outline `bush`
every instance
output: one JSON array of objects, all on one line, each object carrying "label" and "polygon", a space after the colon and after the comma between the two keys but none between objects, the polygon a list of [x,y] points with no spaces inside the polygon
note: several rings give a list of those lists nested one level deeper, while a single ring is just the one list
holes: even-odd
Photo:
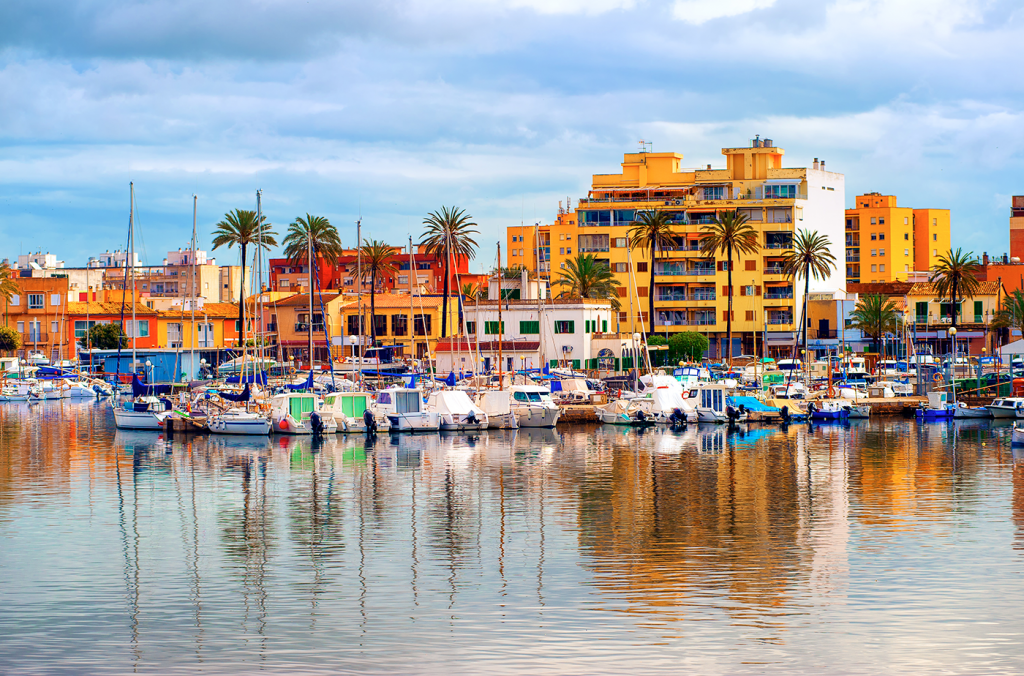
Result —
[{"label": "bush", "polygon": [[10,327],[0,327],[0,351],[7,352],[13,352],[17,350],[22,346],[21,337],[19,333]]},{"label": "bush", "polygon": [[689,361],[699,361],[703,356],[709,347],[709,341],[707,337],[702,334],[694,332],[684,332],[673,335],[668,342],[669,346],[670,358],[674,361],[684,360]]},{"label": "bush", "polygon": [[124,347],[129,343],[126,335],[121,328],[121,327],[115,324],[109,323],[107,324],[97,324],[90,328],[88,342],[92,348],[101,349],[116,349],[119,347],[118,343],[120,340],[120,347]]}]

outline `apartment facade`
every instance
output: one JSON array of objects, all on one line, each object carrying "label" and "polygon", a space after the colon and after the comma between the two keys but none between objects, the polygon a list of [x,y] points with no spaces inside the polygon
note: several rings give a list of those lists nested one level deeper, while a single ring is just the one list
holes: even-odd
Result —
[{"label": "apartment facade", "polygon": [[4,303],[5,325],[15,329],[21,336],[22,347],[18,355],[24,357],[30,352],[39,352],[52,359],[69,358],[73,351],[66,337],[66,330],[69,320],[68,297],[69,284],[67,277],[21,277],[15,278],[19,288],[18,293],[13,294],[10,301]]},{"label": "apartment facade", "polygon": [[[399,354],[407,358],[423,359],[434,352],[441,334],[441,325],[443,300],[441,296],[433,295],[410,296],[406,294],[381,293],[376,295],[373,319],[377,345],[400,347]],[[355,298],[350,296],[350,302],[341,308],[341,322],[344,332],[344,357],[359,353],[355,349],[360,331],[360,316],[362,316],[362,327],[363,343],[369,347],[370,333],[370,297],[363,294],[361,305]],[[447,329],[449,335],[457,334],[459,325],[459,296],[449,297]]]},{"label": "apartment facade", "polygon": [[[553,283],[568,260],[580,253],[591,253],[608,264],[620,282],[621,306],[614,331],[626,333],[644,331],[665,336],[687,330],[706,334],[710,342],[709,357],[724,355],[728,299],[733,296],[733,354],[752,353],[757,342],[759,354],[765,345],[779,353],[791,348],[795,339],[803,288],[781,273],[784,257],[791,248],[795,231],[806,229],[827,236],[836,261],[843,261],[845,182],[843,174],[830,172],[817,160],[808,168],[783,168],[784,150],[758,137],[746,147],[722,148],[726,168],[683,168],[680,153],[629,153],[624,156],[621,173],[594,175],[588,196],[574,208],[564,208],[550,225],[508,228],[508,264],[535,270],[546,262]],[[723,253],[705,257],[699,246],[702,229],[722,211],[742,212],[757,231],[758,251],[749,255],[733,255],[733,288],[728,287],[728,264]],[[647,210],[667,211],[673,225],[673,246],[652,260],[649,251],[628,249],[628,233],[640,213]],[[812,290],[835,288],[844,274],[841,265],[831,279],[812,281]],[[655,318],[647,316],[651,266],[654,270]]]},{"label": "apartment facade", "polygon": [[884,283],[908,280],[913,272],[930,270],[950,248],[950,212],[946,209],[916,209],[898,206],[896,196],[868,193],[856,197],[854,208],[845,211],[845,262],[847,283]]}]

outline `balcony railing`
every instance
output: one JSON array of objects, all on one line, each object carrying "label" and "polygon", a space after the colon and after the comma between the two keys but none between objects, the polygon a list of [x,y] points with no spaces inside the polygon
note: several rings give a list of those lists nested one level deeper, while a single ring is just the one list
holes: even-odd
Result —
[{"label": "balcony railing", "polygon": [[767,266],[764,270],[764,274],[785,274],[783,266]]},{"label": "balcony railing", "polygon": [[846,256],[846,262],[860,262],[861,259],[859,253],[855,254],[849,254],[849,252]]},{"label": "balcony railing", "polygon": [[770,325],[787,325],[793,323],[793,316],[790,314],[769,314],[767,323]]},{"label": "balcony railing", "polygon": [[687,297],[685,294],[681,295],[657,295],[657,301],[662,302],[675,302],[686,301]]},{"label": "balcony railing", "polygon": [[[309,323],[297,323],[293,326],[296,333],[307,332],[311,329]],[[312,326],[312,331],[315,333],[324,331],[324,324],[320,323],[314,323]]]},{"label": "balcony railing", "polygon": [[716,324],[716,317],[711,317],[709,318],[695,318],[691,320],[691,325],[704,326],[710,326]]},{"label": "balcony railing", "polygon": [[691,299],[697,301],[712,301],[716,300],[716,292],[707,292],[703,293],[695,292],[692,295]]},{"label": "balcony railing", "polygon": [[769,300],[788,299],[793,299],[794,295],[792,289],[787,291],[766,291],[764,294],[764,298]]},{"label": "balcony railing", "polygon": [[44,332],[30,332],[21,334],[23,344],[28,343],[32,343],[49,342],[49,335]]},{"label": "balcony railing", "polygon": [[589,247],[579,246],[578,251],[582,253],[609,252],[609,245],[606,245],[600,246],[587,246]]},{"label": "balcony railing", "polygon": [[768,242],[764,245],[766,249],[792,249],[793,247],[792,240],[785,241],[776,241]]}]

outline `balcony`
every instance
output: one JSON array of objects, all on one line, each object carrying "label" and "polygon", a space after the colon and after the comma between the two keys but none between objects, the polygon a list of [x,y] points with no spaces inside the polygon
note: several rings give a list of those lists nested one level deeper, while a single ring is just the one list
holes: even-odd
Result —
[{"label": "balcony", "polygon": [[49,337],[48,333],[42,332],[31,332],[27,333],[22,333],[21,336],[23,344],[36,343],[44,343],[49,342]]},{"label": "balcony", "polygon": [[854,254],[852,253],[847,253],[845,261],[849,263],[852,262],[860,262],[861,258],[860,258],[859,252]]},{"label": "balcony", "polygon": [[779,265],[770,265],[765,267],[764,274],[776,274],[781,275],[785,274],[783,266]]},{"label": "balcony", "polygon": [[860,247],[859,237],[847,236],[845,243],[847,247]]},{"label": "balcony", "polygon": [[[294,326],[294,331],[297,333],[305,333],[309,331],[310,327],[309,323],[296,323]],[[320,323],[314,323],[312,326],[312,331],[315,333],[324,332],[324,324]]]},{"label": "balcony", "polygon": [[768,315],[767,325],[789,325],[793,324],[793,318],[792,314],[782,313],[773,313]]},{"label": "balcony", "polygon": [[768,300],[791,299],[794,297],[792,289],[781,291],[772,291],[766,290],[763,297]]},{"label": "balcony", "polygon": [[716,325],[716,318],[712,317],[706,318],[696,317],[690,320],[690,325],[703,326],[712,326]]},{"label": "balcony", "polygon": [[770,249],[774,250],[781,249],[793,249],[792,239],[772,239],[774,240],[767,241],[764,247],[766,249]]}]

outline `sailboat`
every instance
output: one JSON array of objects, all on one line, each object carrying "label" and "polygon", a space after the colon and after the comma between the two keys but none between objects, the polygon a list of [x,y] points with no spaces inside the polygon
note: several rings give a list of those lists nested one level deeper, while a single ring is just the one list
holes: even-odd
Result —
[{"label": "sailboat", "polygon": [[[123,315],[129,275],[131,279],[132,293],[131,299],[132,307],[131,343],[132,347],[132,370],[131,397],[120,402],[116,396],[110,401],[117,429],[158,430],[162,429],[166,419],[171,413],[172,406],[170,400],[159,395],[170,394],[170,387],[150,385],[141,383],[135,370],[137,362],[136,339],[137,330],[134,261],[134,184],[130,182],[130,208],[128,242],[128,260],[126,264],[126,278],[122,296],[122,317]],[[118,351],[118,364],[120,367],[120,341]]]}]

